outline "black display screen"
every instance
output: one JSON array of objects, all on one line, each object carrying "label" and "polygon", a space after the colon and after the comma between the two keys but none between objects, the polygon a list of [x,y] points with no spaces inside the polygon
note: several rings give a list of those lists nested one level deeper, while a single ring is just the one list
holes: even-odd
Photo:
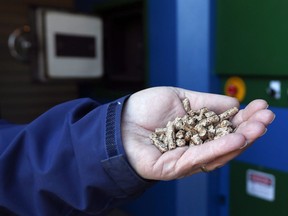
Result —
[{"label": "black display screen", "polygon": [[56,56],[63,57],[76,57],[95,58],[96,56],[96,37],[88,36],[82,36],[76,35],[64,34],[56,33],[55,36]]}]

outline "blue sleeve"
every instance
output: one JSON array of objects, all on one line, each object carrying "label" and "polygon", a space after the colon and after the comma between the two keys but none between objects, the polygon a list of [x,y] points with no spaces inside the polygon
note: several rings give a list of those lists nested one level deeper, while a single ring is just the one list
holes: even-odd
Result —
[{"label": "blue sleeve", "polygon": [[40,216],[91,215],[104,215],[106,211],[143,193],[152,184],[138,176],[128,163],[122,144],[121,135],[121,113],[126,97],[101,106],[92,99],[79,99],[67,102],[54,107],[29,124],[23,125],[14,125],[0,120],[0,216],[2,212],[26,216]]}]

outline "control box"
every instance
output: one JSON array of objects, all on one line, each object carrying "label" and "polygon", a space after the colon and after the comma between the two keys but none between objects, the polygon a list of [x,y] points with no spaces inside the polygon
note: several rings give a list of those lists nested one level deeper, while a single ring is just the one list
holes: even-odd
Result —
[{"label": "control box", "polygon": [[[288,44],[287,40],[288,36],[288,30],[287,23],[288,15],[287,11],[288,7],[288,1],[282,1],[256,0],[251,1],[247,0],[237,1],[231,1],[222,0],[217,1],[216,12],[217,16],[216,31],[216,73],[221,76],[224,93],[236,97],[244,103],[248,102],[255,98],[262,98],[267,100],[271,105],[288,107]],[[232,82],[228,79],[235,76],[240,77],[245,85],[239,86],[238,82]],[[241,94],[239,99],[239,91],[246,95]],[[228,86],[227,81],[230,83]]]},{"label": "control box", "polygon": [[36,79],[43,81],[54,79],[90,79],[101,78],[103,75],[103,28],[101,18],[90,15],[73,13],[66,11],[62,11],[40,8],[35,10],[35,23],[37,46],[37,51],[34,60],[34,64],[36,65],[34,74]]}]

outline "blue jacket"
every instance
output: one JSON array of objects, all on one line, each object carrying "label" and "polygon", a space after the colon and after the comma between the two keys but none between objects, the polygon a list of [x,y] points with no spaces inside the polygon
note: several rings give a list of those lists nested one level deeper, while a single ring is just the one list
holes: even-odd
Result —
[{"label": "blue jacket", "polygon": [[139,177],[128,163],[122,143],[120,126],[121,120],[121,113],[126,97],[107,104],[101,105],[90,99],[79,99],[67,102],[54,107],[29,124],[23,125],[16,125],[0,120],[0,215],[43,216],[90,215],[105,215],[106,211],[139,195],[152,184]]}]

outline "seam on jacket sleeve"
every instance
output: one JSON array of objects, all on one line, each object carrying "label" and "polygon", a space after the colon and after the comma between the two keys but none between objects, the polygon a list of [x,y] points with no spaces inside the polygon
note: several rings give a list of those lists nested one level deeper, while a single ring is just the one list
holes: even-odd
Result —
[{"label": "seam on jacket sleeve", "polygon": [[119,187],[123,191],[125,195],[131,195],[139,193],[143,193],[144,190],[152,185],[155,181],[146,180],[140,177],[133,169],[129,163],[126,156],[123,146],[121,132],[121,115],[125,100],[129,97],[127,96],[109,104],[107,109],[106,122],[106,148],[107,158],[102,160],[102,165],[104,169],[107,173]]},{"label": "seam on jacket sleeve", "polygon": [[115,136],[116,114],[117,102],[112,102],[114,103],[109,104],[107,111],[106,122],[106,150],[108,157],[109,158],[118,155],[118,152],[116,144]]}]

